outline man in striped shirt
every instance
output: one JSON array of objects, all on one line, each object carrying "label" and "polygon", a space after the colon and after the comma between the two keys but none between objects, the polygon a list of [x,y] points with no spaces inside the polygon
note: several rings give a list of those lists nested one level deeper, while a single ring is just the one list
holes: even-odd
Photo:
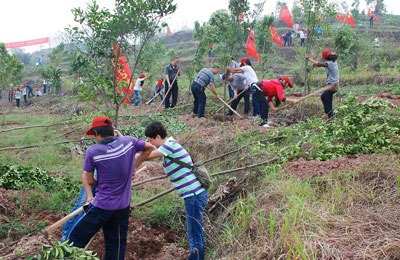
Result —
[{"label": "man in striped shirt", "polygon": [[218,74],[219,70],[219,66],[214,66],[211,68],[203,68],[198,74],[194,80],[191,86],[191,90],[194,97],[193,114],[198,116],[198,118],[204,117],[204,114],[206,102],[205,88],[209,85],[212,92],[218,99],[220,97],[216,92],[214,84],[214,75]]},{"label": "man in striped shirt", "polygon": [[176,189],[180,197],[184,199],[186,214],[188,238],[191,249],[188,259],[191,260],[204,259],[204,244],[203,223],[202,221],[204,209],[208,199],[208,195],[207,190],[203,188],[201,184],[195,175],[191,170],[171,161],[166,157],[172,157],[190,165],[193,165],[192,159],[186,150],[175,140],[171,137],[167,138],[167,131],[162,123],[158,121],[154,121],[146,127],[145,134],[151,144],[158,148],[152,152],[146,160],[162,157],[164,170],[169,179]]}]

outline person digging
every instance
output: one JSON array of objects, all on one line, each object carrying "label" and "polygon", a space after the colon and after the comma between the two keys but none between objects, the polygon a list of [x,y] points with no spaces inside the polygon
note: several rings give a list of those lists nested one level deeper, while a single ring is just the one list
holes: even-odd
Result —
[{"label": "person digging", "polygon": [[[73,225],[68,235],[65,239],[70,241],[76,246],[80,248],[84,248],[91,238],[101,227],[103,229],[105,244],[105,260],[123,260],[125,256],[130,209],[131,195],[131,183],[134,172],[149,155],[154,150],[153,146],[142,139],[137,139],[130,136],[114,136],[114,132],[111,119],[105,116],[94,117],[91,128],[85,133],[88,135],[93,135],[97,143],[89,147],[86,152],[83,167],[82,183],[87,195],[87,204],[84,208],[84,213]],[[93,197],[91,186],[96,186],[96,196]],[[94,170],[97,169],[97,181],[94,177]],[[141,152],[137,159],[134,158],[137,152]]]},{"label": "person digging", "polygon": [[327,76],[326,83],[326,87],[330,87],[322,93],[321,98],[324,107],[325,115],[322,117],[325,119],[330,118],[334,116],[333,105],[333,96],[339,89],[339,71],[337,62],[338,56],[333,54],[332,54],[330,50],[326,50],[322,52],[322,57],[325,62],[319,62],[315,60],[310,58],[309,54],[306,54],[306,59],[310,61],[313,67],[324,67],[326,71]]},{"label": "person digging", "polygon": [[251,88],[251,92],[256,100],[260,105],[261,109],[261,119],[260,126],[265,128],[269,128],[270,126],[268,122],[268,115],[270,106],[273,111],[277,111],[273,103],[273,98],[276,97],[276,103],[277,107],[281,102],[286,102],[296,104],[299,102],[295,99],[286,98],[283,93],[283,90],[289,87],[293,88],[290,77],[283,77],[277,80],[276,79],[259,81],[255,84],[253,84]]}]

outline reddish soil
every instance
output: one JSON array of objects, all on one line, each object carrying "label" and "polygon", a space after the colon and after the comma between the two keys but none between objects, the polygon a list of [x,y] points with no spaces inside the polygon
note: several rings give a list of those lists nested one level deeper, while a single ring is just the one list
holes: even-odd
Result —
[{"label": "reddish soil", "polygon": [[291,161],[286,163],[282,165],[282,169],[292,175],[303,178],[320,176],[325,175],[330,175],[336,172],[340,172],[358,170],[367,167],[368,163],[373,162],[378,162],[382,160],[385,156],[375,154],[371,155],[361,154],[356,154],[353,159],[346,156],[332,159],[325,161],[308,161],[304,159],[300,159],[295,161]]},{"label": "reddish soil", "polygon": [[[147,259],[145,260],[174,259],[185,259],[189,252],[173,243],[180,240],[179,236],[166,227],[151,228],[147,227],[138,219],[130,218],[129,228],[127,240],[127,247],[125,259],[130,260]],[[97,252],[100,259],[104,259],[104,238],[100,231],[95,237],[91,245],[90,244],[89,249]]]},{"label": "reddish soil", "polygon": [[391,95],[388,93],[381,93],[383,94],[379,94],[375,96],[377,97],[384,100],[388,101],[397,106],[400,106],[400,95]]},{"label": "reddish soil", "polygon": [[[134,183],[146,180],[151,178],[165,175],[162,164],[162,162],[144,162],[140,168],[145,167],[147,168],[134,176],[133,183]],[[170,182],[167,178],[165,179],[159,180],[151,182],[146,183],[142,185],[134,187],[134,189],[152,188],[155,187],[170,187]]]}]

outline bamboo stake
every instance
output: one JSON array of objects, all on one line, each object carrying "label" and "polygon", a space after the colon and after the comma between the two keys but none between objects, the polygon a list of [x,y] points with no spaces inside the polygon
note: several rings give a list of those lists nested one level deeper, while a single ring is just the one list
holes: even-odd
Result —
[{"label": "bamboo stake", "polygon": [[39,147],[44,147],[56,145],[61,144],[71,143],[85,141],[94,139],[92,138],[84,138],[82,139],[72,140],[59,142],[53,143],[44,144],[32,145],[25,146],[19,147],[6,147],[0,148],[0,152],[3,151],[16,150],[32,148]]},{"label": "bamboo stake", "polygon": [[[267,164],[277,161],[290,153],[287,153],[279,157],[266,161],[260,163],[238,168],[231,170],[224,171],[212,174],[211,175],[212,177],[221,175],[225,174],[239,171],[253,168]],[[134,205],[134,207],[139,207],[149,203],[171,192],[175,190],[175,187],[172,188],[167,190],[154,196],[147,199]]]},{"label": "bamboo stake", "polygon": [[172,87],[170,88],[169,88],[165,95],[165,96],[158,107],[157,106],[156,113],[157,113],[160,108],[165,100],[167,98],[168,94],[172,88],[173,85],[176,80],[176,79],[178,75],[178,73],[177,73],[173,81],[170,86]]},{"label": "bamboo stake", "polygon": [[[298,99],[299,102],[304,100],[308,98],[316,95],[332,88],[332,86],[327,86],[323,88],[307,95]],[[293,104],[287,104],[283,106],[275,110],[277,111],[274,112],[277,112],[284,109],[285,108]]]},{"label": "bamboo stake", "polygon": [[19,127],[7,129],[1,130],[0,133],[8,132],[17,130],[33,128],[45,127],[49,127],[59,125],[67,124],[73,122],[71,121],[67,121],[65,122],[52,124],[46,125],[35,125],[31,126]]},{"label": "bamboo stake", "polygon": [[81,207],[79,208],[61,219],[56,222],[47,228],[42,231],[46,238],[47,238],[49,234],[53,233],[56,229],[65,224],[68,220],[77,215],[83,211],[83,207]]},{"label": "bamboo stake", "polygon": [[236,115],[240,118],[242,117],[239,113],[228,105],[223,99],[218,96],[217,98],[230,110]]}]

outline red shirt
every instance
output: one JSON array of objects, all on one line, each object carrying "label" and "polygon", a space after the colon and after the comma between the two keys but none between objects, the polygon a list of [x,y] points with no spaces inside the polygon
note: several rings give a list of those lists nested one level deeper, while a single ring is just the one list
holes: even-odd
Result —
[{"label": "red shirt", "polygon": [[285,98],[283,94],[283,87],[279,80],[263,80],[263,84],[261,88],[261,89],[268,100],[268,102],[272,102],[273,97],[277,96],[280,101],[285,101]]}]

